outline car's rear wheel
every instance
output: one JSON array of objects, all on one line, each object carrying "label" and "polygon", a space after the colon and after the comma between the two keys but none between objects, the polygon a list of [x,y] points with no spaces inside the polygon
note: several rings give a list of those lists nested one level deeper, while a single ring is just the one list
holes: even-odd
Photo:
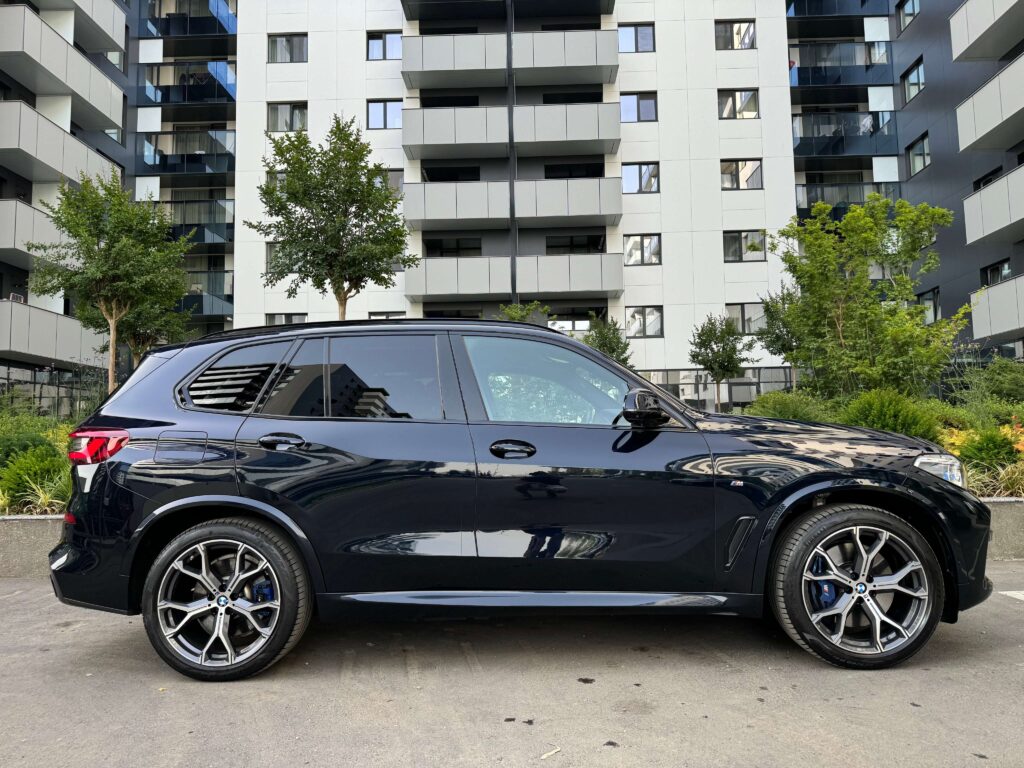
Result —
[{"label": "car's rear wheel", "polygon": [[237,518],[210,521],[188,529],[171,541],[155,560],[145,581],[141,611],[149,638],[158,654],[173,668],[193,678],[210,681],[242,679],[262,671],[284,656],[299,640],[310,620],[312,605],[309,584],[301,559],[289,541],[275,528],[253,520]]},{"label": "car's rear wheel", "polygon": [[770,602],[777,619],[787,634],[803,648],[836,666],[867,669],[882,668],[902,662],[921,649],[933,633],[942,615],[945,588],[940,563],[925,537],[907,522],[883,510],[860,505],[834,505],[819,508],[784,532],[773,561]]}]

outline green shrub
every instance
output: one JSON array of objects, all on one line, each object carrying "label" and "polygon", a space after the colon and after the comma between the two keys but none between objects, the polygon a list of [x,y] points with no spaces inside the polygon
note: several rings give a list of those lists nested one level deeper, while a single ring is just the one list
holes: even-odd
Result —
[{"label": "green shrub", "polygon": [[853,399],[843,411],[842,422],[852,425],[893,432],[934,441],[938,436],[938,421],[934,415],[917,401],[895,391],[882,389],[866,391]]},{"label": "green shrub", "polygon": [[963,407],[935,398],[927,398],[918,402],[919,407],[933,416],[941,428],[961,430],[976,429],[981,425],[976,423],[975,415]]},{"label": "green shrub", "polygon": [[30,482],[39,485],[51,483],[52,479],[68,471],[70,466],[66,457],[49,444],[32,447],[16,455],[0,472],[0,493],[8,499],[12,506],[21,502],[32,490]]},{"label": "green shrub", "polygon": [[959,455],[962,461],[971,466],[993,469],[999,469],[1015,463],[1019,457],[1012,439],[997,429],[987,429],[969,437],[960,448]]},{"label": "green shrub", "polygon": [[34,447],[49,444],[47,438],[39,432],[18,432],[16,433],[0,433],[0,467],[4,466],[17,454]]},{"label": "green shrub", "polygon": [[968,488],[977,495],[981,497],[1024,497],[1024,462],[1019,461],[998,469],[992,469],[967,465],[965,474]]},{"label": "green shrub", "polygon": [[805,392],[799,391],[786,392],[782,391],[763,393],[749,406],[744,410],[745,414],[770,418],[790,419],[804,421],[835,421],[835,414],[827,402]]},{"label": "green shrub", "polygon": [[986,366],[980,369],[970,377],[972,385],[981,390],[984,394],[1012,403],[1019,403],[1024,402],[1024,363],[1018,362],[1002,357],[996,357]]}]

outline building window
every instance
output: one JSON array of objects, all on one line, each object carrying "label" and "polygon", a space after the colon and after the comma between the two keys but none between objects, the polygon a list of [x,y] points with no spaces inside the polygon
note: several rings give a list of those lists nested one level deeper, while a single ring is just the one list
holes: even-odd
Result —
[{"label": "building window", "polygon": [[1006,259],[986,267],[982,270],[982,286],[986,287],[1003,282],[1012,278],[1013,276],[1010,260]]},{"label": "building window", "polygon": [[303,63],[308,61],[308,34],[301,34],[272,35],[268,37],[268,63]]},{"label": "building window", "polygon": [[369,312],[368,317],[371,320],[387,320],[402,319],[406,317],[406,311],[380,311],[378,312]]},{"label": "building window", "polygon": [[730,318],[735,322],[738,329],[745,335],[753,335],[765,327],[764,311],[762,303],[747,303],[725,304],[726,316]]},{"label": "building window", "polygon": [[582,235],[546,236],[546,255],[583,254],[605,254],[605,236],[600,234]]},{"label": "building window", "polygon": [[621,122],[625,123],[644,122],[653,122],[658,120],[657,101],[657,93],[625,93],[620,95],[620,104]]},{"label": "building window", "polygon": [[387,173],[389,186],[399,195],[403,194],[404,188],[404,169],[388,169]]},{"label": "building window", "polygon": [[724,261],[728,263],[747,262],[761,262],[766,260],[764,245],[764,232],[757,230],[747,231],[727,231],[723,233]]},{"label": "building window", "polygon": [[741,20],[737,21],[715,21],[715,42],[717,50],[729,50],[752,49],[756,48],[756,29],[754,20]]},{"label": "building window", "polygon": [[914,20],[920,11],[920,0],[902,0],[897,6],[897,12],[899,27],[901,32]]},{"label": "building window", "polygon": [[402,99],[396,100],[368,100],[367,105],[367,127],[372,130],[383,129],[396,129],[402,127]]},{"label": "building window", "polygon": [[282,132],[303,130],[307,129],[307,105],[305,101],[296,103],[274,103],[268,104],[268,132]]},{"label": "building window", "polygon": [[930,151],[928,133],[924,135],[907,147],[907,154],[910,176],[914,175],[930,165]]},{"label": "building window", "polygon": [[720,162],[721,186],[722,190],[754,190],[763,188],[762,162],[759,158],[751,160],[724,160]]},{"label": "building window", "polygon": [[661,234],[641,234],[639,235],[628,235],[624,237],[625,261],[625,266],[654,265],[661,265]]},{"label": "building window", "polygon": [[482,255],[482,238],[474,238],[464,237],[462,238],[423,238],[424,256],[428,258],[451,257],[478,257]]},{"label": "building window", "polygon": [[398,31],[367,32],[367,60],[402,60],[402,34]]},{"label": "building window", "polygon": [[719,90],[718,95],[718,114],[720,119],[754,119],[759,117],[759,103],[757,90]]},{"label": "building window", "polygon": [[990,171],[974,181],[973,184],[973,190],[978,191],[987,186],[1002,176],[1002,167],[1000,166]]},{"label": "building window", "polygon": [[627,163],[622,166],[623,194],[656,193],[660,192],[660,181],[659,177],[660,171],[658,163]]},{"label": "building window", "polygon": [[925,76],[923,64],[923,59],[918,59],[912,67],[903,74],[901,78],[905,102],[909,102],[923,90],[925,85]]},{"label": "building window", "polygon": [[269,326],[300,324],[306,323],[307,318],[307,313],[284,313],[272,314],[268,313],[265,317],[265,324]]},{"label": "building window", "polygon": [[941,318],[941,308],[939,302],[939,289],[936,288],[917,296],[918,304],[925,307],[923,318],[925,324],[929,325],[934,323]]},{"label": "building window", "polygon": [[635,24],[633,25],[620,25],[618,30],[619,52],[624,53],[651,52],[655,51],[655,39],[654,24]]},{"label": "building window", "polygon": [[628,338],[659,338],[663,336],[663,308],[659,306],[650,306],[646,307],[626,307],[626,334]]}]

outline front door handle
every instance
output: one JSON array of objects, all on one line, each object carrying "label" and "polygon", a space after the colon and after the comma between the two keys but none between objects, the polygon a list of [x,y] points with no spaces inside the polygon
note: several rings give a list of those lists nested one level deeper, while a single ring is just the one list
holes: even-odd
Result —
[{"label": "front door handle", "polygon": [[288,433],[274,433],[260,437],[257,442],[264,447],[273,450],[287,450],[294,448],[301,447],[306,444],[304,439],[300,436]]},{"label": "front door handle", "polygon": [[516,440],[503,440],[493,443],[490,447],[490,451],[494,456],[504,459],[519,459],[531,457],[536,453],[536,448],[532,445],[524,441]]}]

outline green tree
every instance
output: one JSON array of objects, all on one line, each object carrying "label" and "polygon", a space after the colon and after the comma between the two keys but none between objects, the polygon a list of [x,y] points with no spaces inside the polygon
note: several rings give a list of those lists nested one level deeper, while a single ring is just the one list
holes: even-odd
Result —
[{"label": "green tree", "polygon": [[257,189],[268,219],[264,221],[245,221],[246,225],[275,243],[262,279],[268,287],[290,279],[286,294],[293,298],[305,282],[323,294],[330,292],[337,302],[339,319],[345,320],[348,301],[372,283],[384,287],[395,286],[394,268],[415,266],[419,258],[406,252],[407,228],[399,211],[400,195],[390,186],[387,167],[370,161],[371,149],[353,119],[345,121],[335,114],[324,144],[314,145],[305,130],[280,135],[266,134],[273,150],[263,161],[268,177]]},{"label": "green tree", "polygon": [[536,319],[541,316],[546,324],[547,319],[553,319],[550,307],[542,304],[537,299],[526,305],[520,303],[505,305],[499,305],[499,310],[495,318],[510,321],[537,324]]},{"label": "green tree", "polygon": [[30,290],[43,295],[66,294],[74,300],[83,325],[108,334],[107,388],[110,393],[116,388],[116,358],[119,332],[126,317],[147,307],[171,308],[182,297],[185,285],[184,258],[190,247],[191,234],[175,239],[169,239],[170,220],[166,212],[150,200],[134,201],[129,191],[123,188],[115,171],[110,176],[91,178],[83,174],[76,186],[62,182],[56,206],[43,203],[62,239],[55,243],[31,243],[27,246],[38,256],[30,281]]},{"label": "green tree", "polygon": [[892,201],[873,193],[863,206],[854,205],[840,221],[833,220],[829,204],[817,203],[806,221],[794,220],[769,241],[770,250],[782,257],[790,285],[765,299],[767,326],[760,336],[767,350],[780,355],[796,369],[811,373],[807,385],[824,397],[848,396],[862,390],[887,387],[908,394],[919,394],[935,383],[951,358],[955,339],[966,323],[967,307],[961,308],[953,317],[928,324],[925,307],[915,299],[920,276],[937,268],[939,259],[932,246],[938,229],[952,224],[952,212],[923,203],[915,206],[903,200]]},{"label": "green tree", "polygon": [[590,328],[582,338],[583,343],[601,352],[625,367],[632,368],[630,361],[631,355],[630,346],[621,329],[614,318],[605,320],[590,312]]},{"label": "green tree", "polygon": [[693,332],[690,342],[691,346],[690,359],[692,364],[708,372],[715,384],[715,399],[716,411],[720,405],[720,383],[727,379],[739,377],[743,374],[745,364],[752,362],[748,355],[754,344],[754,340],[743,335],[731,317],[709,315]]},{"label": "green tree", "polygon": [[122,322],[120,333],[131,354],[133,371],[137,367],[143,356],[153,347],[163,344],[171,344],[187,340],[193,335],[188,326],[191,313],[175,308],[158,307],[150,305],[138,308],[126,316]]}]

